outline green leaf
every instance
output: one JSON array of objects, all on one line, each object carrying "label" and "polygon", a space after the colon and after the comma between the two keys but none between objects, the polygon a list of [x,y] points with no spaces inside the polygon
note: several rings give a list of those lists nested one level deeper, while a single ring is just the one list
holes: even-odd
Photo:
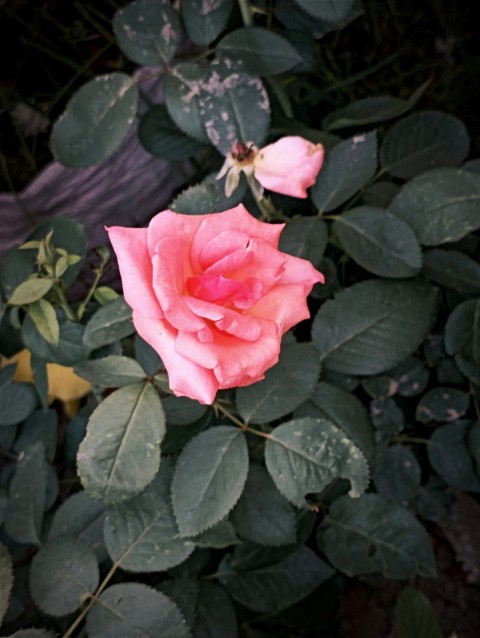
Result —
[{"label": "green leaf", "polygon": [[326,368],[339,372],[363,375],[377,374],[389,369],[412,353],[424,339],[431,325],[436,309],[437,289],[418,281],[402,282],[379,280],[371,280],[355,284],[337,294],[335,298],[324,303],[315,317],[312,327],[312,339],[320,353],[320,358]]},{"label": "green leaf", "polygon": [[0,265],[0,282],[4,298],[7,299],[12,295],[15,289],[31,275],[34,273],[35,265],[35,255],[28,251],[24,251],[16,247],[14,247],[3,253]]},{"label": "green leaf", "polygon": [[10,598],[10,594],[13,584],[13,565],[11,557],[6,547],[0,542],[0,580],[1,584],[0,591],[0,626],[9,605]]},{"label": "green leaf", "polygon": [[69,101],[65,111],[54,125],[51,138],[51,149],[56,159],[65,166],[72,168],[83,168],[99,164],[113,153],[124,139],[134,120],[138,99],[138,87],[132,78],[123,73],[116,72],[111,74],[98,76],[81,87]]},{"label": "green leaf", "polygon": [[98,499],[110,504],[118,503],[139,493],[151,482],[158,470],[160,461],[159,445],[164,435],[165,429],[163,409],[157,393],[150,384],[138,384],[125,387],[108,396],[95,410],[89,420],[86,437],[80,446],[78,457],[78,471],[83,485],[92,498]]},{"label": "green leaf", "polygon": [[23,455],[28,448],[39,441],[42,443],[45,449],[47,461],[53,462],[57,446],[57,435],[58,421],[57,412],[52,409],[35,410],[21,426],[13,448],[16,453]]},{"label": "green leaf", "polygon": [[310,549],[306,547],[301,547],[279,562],[249,571],[236,571],[232,568],[228,557],[222,561],[219,570],[221,574],[220,580],[232,597],[242,605],[258,612],[272,614],[284,609],[306,597],[333,574],[333,570]]},{"label": "green leaf", "polygon": [[129,501],[110,508],[105,524],[105,540],[108,551],[113,561],[118,562],[122,569],[133,572],[158,572],[165,571],[183,562],[193,552],[195,545],[191,539],[180,538],[173,513],[168,492],[165,491],[164,483],[170,478],[165,475],[170,474],[170,465],[162,461],[160,472],[151,484],[139,495]]},{"label": "green leaf", "polygon": [[436,614],[430,602],[423,593],[411,587],[405,587],[398,596],[395,608],[396,627],[398,638],[442,638],[443,636]]},{"label": "green leaf", "polygon": [[88,355],[88,350],[83,344],[83,339],[85,330],[84,326],[78,323],[74,323],[65,318],[59,317],[59,339],[56,345],[45,340],[38,330],[31,316],[27,315],[23,323],[21,331],[23,340],[27,348],[40,359],[46,362],[52,362],[67,366],[71,366],[85,359]]},{"label": "green leaf", "polygon": [[478,188],[478,176],[471,172],[446,168],[438,168],[421,174],[404,185],[390,205],[390,210],[409,225],[414,231],[421,244],[428,246],[433,246],[458,240],[480,227],[480,216],[478,212],[480,201],[480,192]]},{"label": "green leaf", "polygon": [[353,0],[323,0],[320,2],[312,2],[312,0],[295,0],[296,4],[313,16],[334,24],[342,21],[347,15],[353,7]]},{"label": "green leaf", "polygon": [[60,329],[55,310],[51,303],[50,303],[44,299],[39,299],[38,301],[29,304],[27,310],[36,326],[37,330],[46,341],[54,345],[58,345],[60,334]]},{"label": "green leaf", "polygon": [[435,561],[431,543],[424,529],[411,512],[382,496],[374,494],[365,494],[357,500],[344,495],[334,502],[319,532],[319,542],[331,563],[349,576],[380,572],[388,579],[406,579],[418,575],[431,578],[436,575]]},{"label": "green leaf", "polygon": [[455,250],[449,250],[433,249],[424,252],[423,261],[423,272],[424,276],[434,282],[462,293],[469,294],[480,294],[480,264],[464,254]]},{"label": "green leaf", "polygon": [[98,600],[87,616],[87,630],[89,638],[118,638],[122,636],[131,638],[190,638],[191,635],[177,606],[165,595],[143,584],[137,583],[122,583],[114,585],[103,591]]},{"label": "green leaf", "polygon": [[474,460],[476,469],[477,475],[480,476],[480,421],[478,420],[473,423],[469,430],[467,440],[468,448]]},{"label": "green leaf", "polygon": [[198,184],[188,188],[178,195],[170,206],[171,210],[185,214],[209,214],[213,212],[221,212],[231,208],[240,203],[245,195],[247,187],[246,180],[241,178],[239,186],[228,199],[225,194],[225,177],[220,180],[210,177]]},{"label": "green leaf", "polygon": [[321,492],[334,480],[340,478],[349,479],[351,486],[350,495],[357,497],[368,487],[368,465],[363,454],[344,433],[331,422],[325,419],[308,418],[296,419],[278,426],[268,437],[265,448],[266,466],[277,487],[284,496],[295,505],[299,507],[305,506],[305,496],[309,493]]},{"label": "green leaf", "polygon": [[224,56],[228,59],[240,59],[244,64],[247,71],[251,73],[266,76],[286,72],[301,62],[301,57],[291,44],[282,37],[266,29],[258,27],[243,27],[227,34],[217,45],[217,55],[221,60]]},{"label": "green leaf", "polygon": [[103,537],[103,528],[107,509],[104,503],[92,500],[86,492],[82,491],[74,494],[65,500],[55,512],[48,533],[48,541],[50,542],[57,538],[66,536],[79,539],[85,543],[94,551],[98,561],[104,560],[107,556]]},{"label": "green leaf", "polygon": [[377,142],[375,131],[355,136],[336,145],[331,151],[326,153],[324,163],[315,183],[310,190],[311,197],[316,207],[323,212],[328,212],[337,208],[368,183],[375,174],[377,164],[376,153]]},{"label": "green leaf", "polygon": [[468,154],[470,143],[468,133],[464,125],[460,120],[449,114],[437,111],[425,111],[413,114],[397,122],[387,133],[382,143],[379,156],[382,169],[394,176],[405,179],[409,179],[427,170],[438,167],[460,166]]},{"label": "green leaf", "polygon": [[319,416],[329,421],[342,430],[365,455],[369,460],[373,458],[374,450],[373,427],[372,423],[365,408],[359,399],[350,392],[330,383],[320,382],[317,387],[311,399],[316,408],[315,416]]},{"label": "green leaf", "polygon": [[261,466],[251,464],[244,490],[230,517],[237,531],[242,537],[254,542],[270,546],[280,546],[296,542],[296,520],[294,510],[288,502],[278,491],[269,475]]},{"label": "green leaf", "polygon": [[84,361],[76,365],[74,369],[77,374],[86,379],[94,385],[105,387],[121,387],[142,381],[147,376],[145,372],[136,360],[123,356],[115,355],[111,355],[106,357]]},{"label": "green leaf", "polygon": [[432,421],[456,421],[466,414],[468,410],[470,402],[470,398],[469,393],[456,388],[444,387],[435,387],[427,392],[418,403],[416,411],[415,418],[422,423],[428,423]]},{"label": "green leaf", "polygon": [[[201,85],[206,69],[195,63],[181,63],[175,67],[165,79],[165,103],[170,116],[180,130],[200,142],[207,143],[208,139],[200,116],[199,105],[199,95]],[[186,6],[182,3],[182,9]]]},{"label": "green leaf", "polygon": [[256,143],[260,147],[267,136],[270,120],[270,108],[268,95],[262,82],[258,77],[248,75],[228,60],[220,60],[212,63],[208,72],[202,83],[199,97],[200,115],[208,137],[213,146],[222,154],[227,155],[235,141]]},{"label": "green leaf", "polygon": [[449,316],[445,325],[445,349],[447,354],[454,355],[468,345],[469,348],[473,347],[473,342],[476,318],[480,309],[480,299],[476,299],[463,302],[456,306]]},{"label": "green leaf", "polygon": [[132,321],[132,310],[125,301],[123,297],[119,297],[99,309],[92,317],[87,324],[83,340],[85,346],[92,348],[96,348],[113,343],[133,333],[134,329]]},{"label": "green leaf", "polygon": [[12,380],[6,380],[2,379],[0,383],[0,404],[1,408],[0,415],[0,426],[10,426],[21,422],[27,418],[34,410],[37,404],[37,396],[33,384],[20,382],[12,382]]},{"label": "green leaf", "polygon": [[300,217],[293,220],[287,224],[280,237],[279,248],[282,252],[308,260],[317,268],[319,265],[328,242],[328,228],[325,222],[315,217]]},{"label": "green leaf", "polygon": [[43,517],[45,508],[47,473],[47,466],[44,449],[42,443],[35,443],[26,453],[22,459],[18,461],[15,473],[9,484],[10,507],[7,513],[5,524],[5,532],[18,543],[34,544],[40,545]]},{"label": "green leaf", "polygon": [[372,479],[378,493],[399,503],[406,506],[416,493],[420,485],[421,477],[421,468],[414,454],[407,447],[400,445],[392,445],[379,454],[372,469]]},{"label": "green leaf", "polygon": [[172,395],[165,397],[162,401],[166,415],[167,423],[173,425],[186,425],[191,424],[201,418],[206,412],[208,408],[204,405],[195,400],[190,399],[186,397],[178,397]]},{"label": "green leaf", "polygon": [[140,141],[143,146],[148,152],[157,157],[171,161],[183,160],[189,158],[205,148],[205,146],[186,134],[179,130],[170,117],[166,107],[162,105],[154,105],[141,118],[138,131]]},{"label": "green leaf", "polygon": [[447,484],[461,490],[476,492],[480,492],[480,481],[475,470],[475,463],[468,447],[468,437],[471,421],[460,421],[439,427],[434,432],[427,447],[428,457],[431,465]]},{"label": "green leaf", "polygon": [[194,638],[238,638],[237,620],[234,607],[228,595],[223,587],[211,582],[203,581],[200,585],[195,611]]},{"label": "green leaf", "polygon": [[210,548],[221,549],[241,543],[230,520],[224,519],[199,535],[194,537],[194,542],[197,547],[202,548]]},{"label": "green leaf", "polygon": [[429,80],[416,89],[407,100],[386,95],[364,98],[353,102],[346,106],[334,111],[324,118],[322,122],[322,127],[324,130],[331,131],[354,126],[360,126],[377,123],[396,118],[402,115],[413,107],[430,83]]},{"label": "green leaf", "polygon": [[19,630],[7,638],[55,638],[55,634],[52,633],[43,629],[32,628],[25,629]]},{"label": "green leaf", "polygon": [[333,227],[345,251],[361,266],[370,272],[383,277],[403,278],[413,276],[419,272],[422,262],[421,250],[415,235],[409,226],[397,217],[386,210],[370,206],[360,206],[338,216]]},{"label": "green leaf", "polygon": [[12,295],[8,301],[9,305],[24,305],[32,303],[40,299],[50,291],[54,283],[53,279],[36,277],[27,280],[22,283],[14,290]]},{"label": "green leaf", "polygon": [[177,14],[169,2],[154,0],[137,0],[116,12],[113,21],[113,28],[118,45],[127,58],[141,65],[150,66],[159,66],[167,65],[173,58],[181,42],[181,29]]},{"label": "green leaf", "polygon": [[54,540],[43,546],[33,559],[30,574],[30,586],[33,599],[41,610],[53,616],[63,616],[75,611],[88,599],[94,594],[99,582],[99,570],[95,556],[85,543],[77,539],[64,537]]},{"label": "green leaf", "polygon": [[279,361],[275,366],[266,372],[265,379],[249,386],[238,388],[236,392],[236,402],[239,413],[246,422],[260,423],[273,421],[290,413],[310,397],[313,392],[320,373],[320,365],[317,353],[311,344],[305,344],[289,343],[282,348]]},{"label": "green leaf", "polygon": [[[209,528],[226,516],[238,500],[243,490],[248,470],[248,453],[244,433],[237,428],[228,426],[217,426],[197,435],[189,441],[179,456],[172,484],[172,499],[175,515],[181,536],[195,535]],[[194,475],[195,481],[191,480]]]},{"label": "green leaf", "polygon": [[204,2],[204,0],[183,0],[180,5],[180,9],[184,25],[190,40],[194,43],[200,46],[205,46],[211,44],[221,33],[226,25],[233,6],[233,0],[217,0],[213,2]]}]

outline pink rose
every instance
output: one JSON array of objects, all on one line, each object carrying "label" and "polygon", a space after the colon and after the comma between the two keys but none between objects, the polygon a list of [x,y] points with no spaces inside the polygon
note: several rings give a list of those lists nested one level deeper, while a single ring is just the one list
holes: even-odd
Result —
[{"label": "pink rose", "polygon": [[259,221],[249,214],[242,204],[226,212],[194,216],[179,214],[168,210],[156,215],[145,229],[117,227],[107,228],[113,248],[117,254],[125,298],[133,310],[133,321],[140,336],[158,352],[168,372],[170,388],[178,396],[186,396],[210,405],[214,401],[217,390],[252,384],[264,377],[264,372],[277,362],[282,335],[299,321],[309,317],[306,298],[315,282],[323,282],[324,278],[308,261],[278,251],[278,240],[284,224],[268,224]]},{"label": "pink rose", "polygon": [[287,136],[259,150],[253,143],[246,143],[236,142],[226,159],[217,179],[227,175],[226,184],[226,193],[229,197],[238,185],[241,171],[245,173],[253,188],[261,196],[263,188],[279,193],[300,198],[307,198],[306,189],[314,184],[317,176],[322,166],[324,157],[324,147],[320,144],[314,144],[299,136]]},{"label": "pink rose", "polygon": [[287,136],[272,144],[260,149],[254,160],[254,176],[264,188],[279,193],[299,198],[307,198],[306,189],[314,184],[323,162],[324,154],[323,146],[319,144],[316,145],[298,136]]}]

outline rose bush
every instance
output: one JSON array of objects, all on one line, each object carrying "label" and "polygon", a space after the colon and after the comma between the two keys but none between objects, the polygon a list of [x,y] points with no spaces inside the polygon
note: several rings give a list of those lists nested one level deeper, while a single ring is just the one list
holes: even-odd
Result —
[{"label": "rose bush", "polygon": [[320,144],[314,144],[299,136],[286,136],[271,144],[259,149],[252,143],[235,143],[226,159],[217,179],[227,175],[226,186],[226,193],[229,197],[238,186],[240,173],[243,172],[256,183],[256,188],[260,196],[263,188],[275,192],[293,197],[304,198],[308,197],[306,189],[313,185],[322,166],[324,157],[324,147]]},{"label": "rose bush", "polygon": [[284,224],[269,224],[258,221],[243,206],[239,206],[221,213],[193,216],[183,215],[167,210],[156,215],[147,228],[112,227],[107,229],[118,259],[125,298],[133,310],[133,320],[139,335],[158,352],[168,372],[171,390],[178,396],[187,396],[209,405],[214,401],[217,390],[249,385],[263,378],[265,371],[278,361],[281,337],[286,331],[309,315],[306,298],[315,283],[323,281],[323,276],[307,261],[278,251],[278,240]]}]

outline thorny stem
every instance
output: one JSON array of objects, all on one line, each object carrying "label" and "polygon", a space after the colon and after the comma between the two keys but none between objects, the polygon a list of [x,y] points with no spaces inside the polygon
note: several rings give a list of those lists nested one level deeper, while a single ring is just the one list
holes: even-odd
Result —
[{"label": "thorny stem", "polygon": [[411,437],[407,435],[400,435],[394,439],[395,442],[400,443],[415,443],[424,444],[428,445],[432,442],[428,439],[421,438],[417,437]]},{"label": "thorny stem", "polygon": [[269,77],[268,80],[272,90],[276,97],[283,111],[285,116],[291,120],[294,116],[292,106],[288,95],[285,90],[284,85],[278,79],[273,77]]}]

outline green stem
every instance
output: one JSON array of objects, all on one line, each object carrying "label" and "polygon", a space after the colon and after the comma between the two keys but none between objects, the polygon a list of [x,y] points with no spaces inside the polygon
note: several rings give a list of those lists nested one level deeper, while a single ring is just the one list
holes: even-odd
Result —
[{"label": "green stem", "polygon": [[116,561],[112,566],[110,570],[96,592],[91,598],[89,602],[71,625],[63,636],[63,638],[70,638],[75,630],[78,626],[83,620],[90,610],[97,601],[99,596],[103,591],[106,587],[120,565],[120,561]]},{"label": "green stem", "polygon": [[285,90],[283,83],[274,77],[269,77],[268,81],[283,111],[285,116],[290,119],[293,119],[294,116],[292,106],[288,95]]},{"label": "green stem", "polygon": [[217,400],[213,405],[214,409],[218,410],[220,412],[225,416],[233,423],[243,430],[243,431],[251,433],[263,438],[271,438],[269,434],[255,429],[250,427],[244,422],[239,419],[235,416],[228,410]]},{"label": "green stem", "polygon": [[288,222],[292,220],[284,215],[274,207],[270,200],[264,197],[258,192],[258,188],[254,181],[254,177],[247,175],[247,183],[258,207],[261,211],[263,220],[266,221],[279,220]]},{"label": "green stem", "polygon": [[407,435],[401,435],[397,437],[393,440],[397,443],[415,443],[424,444],[428,445],[432,442],[428,439],[421,438],[417,437],[411,437]]},{"label": "green stem", "polygon": [[55,291],[58,298],[60,304],[65,311],[70,321],[77,322],[77,317],[74,312],[66,298],[65,294],[62,287],[62,285],[60,282],[55,285]]},{"label": "green stem", "polygon": [[94,293],[99,281],[103,274],[103,268],[99,268],[95,270],[95,278],[85,298],[81,303],[77,311],[77,320],[80,321],[85,311],[86,307]]},{"label": "green stem", "polygon": [[249,27],[253,25],[253,15],[250,4],[250,0],[238,0],[238,2],[242,18],[243,23],[245,27]]}]

